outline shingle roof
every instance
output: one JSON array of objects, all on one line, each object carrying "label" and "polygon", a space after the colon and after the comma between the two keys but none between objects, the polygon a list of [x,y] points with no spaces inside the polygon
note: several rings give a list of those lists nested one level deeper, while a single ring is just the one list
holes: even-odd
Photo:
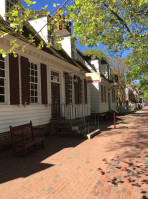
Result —
[{"label": "shingle roof", "polygon": [[66,29],[62,29],[64,30],[58,30],[57,29],[56,34],[60,37],[70,36],[72,34]]}]

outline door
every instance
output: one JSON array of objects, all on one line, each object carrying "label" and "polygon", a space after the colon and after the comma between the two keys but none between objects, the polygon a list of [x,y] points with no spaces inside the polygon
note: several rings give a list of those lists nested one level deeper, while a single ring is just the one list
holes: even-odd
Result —
[{"label": "door", "polygon": [[53,83],[52,81],[51,85],[51,89],[52,103],[51,112],[52,110],[52,118],[56,118],[60,117],[60,84],[56,83]]},{"label": "door", "polygon": [[109,112],[111,108],[110,101],[110,93],[108,93],[108,104]]}]

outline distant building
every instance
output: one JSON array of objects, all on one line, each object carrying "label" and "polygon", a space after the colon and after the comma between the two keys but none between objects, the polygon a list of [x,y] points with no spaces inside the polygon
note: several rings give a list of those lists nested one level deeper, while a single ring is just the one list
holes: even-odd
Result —
[{"label": "distant building", "polygon": [[113,68],[111,69],[112,79],[117,82],[116,88],[117,90],[117,105],[119,105],[123,106],[125,103],[125,91],[126,83],[125,79],[124,70],[123,68]]}]

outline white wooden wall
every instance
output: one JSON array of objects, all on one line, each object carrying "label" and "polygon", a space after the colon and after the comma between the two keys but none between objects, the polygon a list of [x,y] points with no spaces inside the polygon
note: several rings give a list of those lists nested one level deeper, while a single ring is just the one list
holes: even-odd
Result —
[{"label": "white wooden wall", "polygon": [[51,116],[50,106],[40,105],[34,105],[20,106],[4,105],[0,105],[0,133],[9,131],[9,127],[10,125],[15,126],[23,124],[28,123],[31,121],[33,122],[33,125],[40,125],[49,123]]},{"label": "white wooden wall", "polygon": [[[39,101],[39,104],[33,104],[24,106],[22,105],[10,105],[9,84],[9,67],[8,56],[6,59],[6,66],[7,70],[6,83],[7,87],[6,90],[7,96],[7,100],[5,104],[0,104],[0,133],[9,131],[9,127],[10,125],[15,126],[23,124],[32,121],[34,126],[35,125],[49,124],[51,117],[51,81],[50,77],[51,71],[55,71],[60,73],[60,92],[61,104],[66,102],[65,101],[65,83],[63,75],[64,70],[65,71],[69,73],[75,74],[81,78],[83,81],[85,77],[84,73],[80,72],[80,69],[63,60],[37,49],[32,46],[28,46],[29,50],[25,53],[19,52],[20,55],[27,57],[34,63],[34,62],[38,64],[38,66],[42,63],[46,64],[47,66],[47,77],[48,101],[48,105],[42,105]],[[77,109],[77,116],[80,117],[84,115],[82,114],[89,115],[91,111],[87,111],[87,104],[86,106],[82,108],[82,105],[78,106],[79,105],[75,105]],[[7,39],[10,41],[14,37],[8,36],[8,38],[2,39],[0,39],[0,41],[1,47],[7,50],[8,46],[8,43]],[[20,92],[21,94],[21,90],[20,88]],[[39,96],[40,100],[41,96]],[[20,100],[21,102],[21,97]]]},{"label": "white wooden wall", "polygon": [[[90,88],[91,104],[91,112],[94,113],[102,113],[109,112],[109,106],[108,97],[108,93],[110,93],[110,109],[115,109],[116,107],[116,103],[112,102],[112,88],[110,87],[110,83],[107,81],[102,79],[100,83],[92,83],[90,84]],[[101,99],[101,85],[106,86],[106,102],[102,102]]]}]

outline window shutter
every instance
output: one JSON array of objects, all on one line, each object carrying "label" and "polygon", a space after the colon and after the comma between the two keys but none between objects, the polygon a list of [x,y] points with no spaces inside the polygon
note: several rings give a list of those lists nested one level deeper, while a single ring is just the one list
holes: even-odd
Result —
[{"label": "window shutter", "polygon": [[104,96],[103,98],[104,93],[103,92],[103,86],[101,84],[101,102],[104,102]]},{"label": "window shutter", "polygon": [[47,66],[46,65],[41,63],[40,68],[41,66],[41,92],[42,104],[47,104],[48,103],[47,88]]},{"label": "window shutter", "polygon": [[69,90],[69,74],[67,73],[65,73],[65,100],[66,104],[69,104],[70,103],[69,98],[70,98],[69,93],[70,95]]},{"label": "window shutter", "polygon": [[85,100],[85,104],[87,104],[87,83],[85,79],[84,80],[84,92]]},{"label": "window shutter", "polygon": [[9,54],[9,69],[10,85],[10,104],[13,105],[20,104],[20,100],[19,87],[19,70],[18,57],[15,58],[13,55],[14,54]]},{"label": "window shutter", "polygon": [[28,58],[24,57],[21,56],[21,77],[22,93],[22,104],[30,104],[30,87],[29,80],[30,82],[29,75],[29,63]]}]

